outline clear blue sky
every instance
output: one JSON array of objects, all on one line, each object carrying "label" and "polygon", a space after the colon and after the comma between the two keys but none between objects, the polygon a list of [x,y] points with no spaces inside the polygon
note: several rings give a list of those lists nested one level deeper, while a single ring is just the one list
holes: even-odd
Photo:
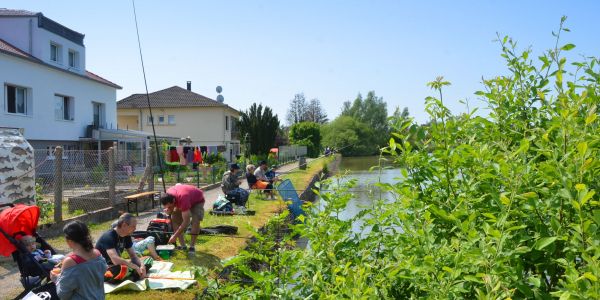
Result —
[{"label": "clear blue sky", "polygon": [[[387,102],[390,115],[396,106],[407,107],[420,123],[428,119],[423,109],[424,98],[432,93],[425,84],[441,74],[453,84],[446,90],[445,101],[454,113],[465,110],[459,99],[469,99],[474,105],[478,102],[473,93],[481,87],[481,78],[505,73],[498,44],[493,42],[497,32],[512,36],[524,47],[531,46],[535,55],[553,46],[552,30],[557,29],[561,15],[568,16],[567,26],[572,32],[565,35],[563,41],[577,44],[572,53],[600,57],[600,40],[598,36],[600,1],[308,1],[173,1],[138,0],[136,4],[144,57],[150,92],[176,85],[183,87],[190,79],[193,91],[215,99],[215,86],[222,85],[226,104],[243,111],[256,101],[272,108],[284,123],[287,108],[295,93],[303,92],[308,99],[319,98],[331,119],[339,115],[342,103],[372,89]],[[87,69],[123,86],[116,96],[121,99],[131,94],[145,92],[137,45],[131,0],[61,1],[7,0],[0,3],[0,7],[41,12],[49,18],[86,35]]]}]

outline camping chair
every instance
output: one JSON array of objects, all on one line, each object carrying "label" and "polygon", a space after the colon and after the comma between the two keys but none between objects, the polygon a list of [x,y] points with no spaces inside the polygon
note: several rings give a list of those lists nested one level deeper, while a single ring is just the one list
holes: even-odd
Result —
[{"label": "camping chair", "polygon": [[276,188],[279,193],[284,201],[288,204],[287,206],[294,220],[301,215],[305,215],[305,214],[302,208],[303,201],[299,197],[293,184],[289,179],[284,179]]}]

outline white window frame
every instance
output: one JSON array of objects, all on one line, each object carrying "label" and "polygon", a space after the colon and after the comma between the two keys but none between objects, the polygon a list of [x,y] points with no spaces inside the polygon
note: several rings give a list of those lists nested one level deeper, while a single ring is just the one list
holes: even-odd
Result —
[{"label": "white window frame", "polygon": [[157,121],[158,119],[158,125],[165,125],[166,123],[165,116],[163,115],[158,115]]},{"label": "white window frame", "polygon": [[[68,64],[70,68],[79,69],[79,52],[75,50],[71,49],[69,49],[68,54]],[[71,60],[71,55],[74,58],[72,59]]]},{"label": "white window frame", "polygon": [[176,124],[175,119],[175,115],[168,115],[167,120],[168,125],[174,125]]},{"label": "white window frame", "polygon": [[[50,61],[51,61],[58,64],[62,64],[62,46],[59,44],[54,42],[50,42]],[[53,47],[56,48],[56,60],[54,59],[53,58]]]},{"label": "white window frame", "polygon": [[[16,85],[10,84],[4,84],[5,100],[5,113],[15,115],[21,115],[25,116],[29,115],[29,111],[30,93],[28,88]],[[9,103],[10,99],[8,99],[8,91],[9,87],[15,88],[15,112],[9,112]],[[23,112],[18,112],[17,101],[17,95],[19,90],[23,90]]]},{"label": "white window frame", "polygon": [[[59,94],[55,94],[55,119],[59,121],[74,121],[74,113],[75,111],[74,106],[75,106],[73,97],[63,95]],[[58,101],[60,101],[60,105],[62,105],[62,106],[59,112],[57,107]],[[65,112],[65,108],[64,107],[65,103],[67,103],[67,111]],[[65,119],[65,113],[66,113],[67,114]]]}]

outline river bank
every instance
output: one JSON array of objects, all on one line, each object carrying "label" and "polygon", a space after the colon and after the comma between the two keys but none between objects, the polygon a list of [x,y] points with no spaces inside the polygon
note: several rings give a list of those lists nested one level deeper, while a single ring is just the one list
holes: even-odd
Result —
[{"label": "river bank", "polygon": [[[242,216],[220,217],[207,215],[201,226],[212,226],[221,224],[237,226],[239,231],[237,236],[200,236],[196,245],[197,253],[192,258],[183,253],[176,253],[172,258],[176,269],[188,268],[192,266],[201,268],[206,275],[198,281],[198,286],[181,292],[161,291],[148,291],[141,294],[137,292],[124,292],[113,295],[107,295],[107,299],[137,299],[142,296],[147,299],[163,299],[168,292],[168,298],[179,299],[192,299],[207,285],[207,277],[214,277],[216,273],[221,267],[221,261],[235,255],[245,248],[249,240],[253,237],[255,232],[266,224],[270,218],[282,212],[286,205],[280,200],[264,200],[255,193],[251,193],[249,201],[250,209],[258,211],[255,216]],[[277,171],[284,173],[283,177],[292,180],[297,188],[305,189],[316,175],[320,175],[324,161],[332,161],[334,157],[309,161],[307,170],[301,170],[294,164],[283,166]],[[18,281],[19,275],[18,270],[12,259],[0,263],[0,289],[9,292],[2,297],[14,297],[23,290]],[[155,211],[141,212],[138,221],[138,229],[146,229],[148,222],[155,217]],[[101,233],[108,229],[113,220],[99,224],[90,224],[93,238],[97,239]],[[206,211],[210,210],[221,189],[205,190],[206,201],[205,206]],[[62,237],[47,239],[60,252],[67,252],[68,249]]]}]

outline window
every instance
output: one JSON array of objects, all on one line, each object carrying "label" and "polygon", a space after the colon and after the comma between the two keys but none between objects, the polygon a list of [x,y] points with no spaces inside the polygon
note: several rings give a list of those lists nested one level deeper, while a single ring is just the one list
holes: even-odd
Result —
[{"label": "window", "polygon": [[153,120],[153,117],[149,116],[147,118],[147,124],[151,124]]},{"label": "window", "polygon": [[27,114],[27,101],[28,103],[27,94],[27,89],[21,87],[6,85],[6,112],[10,113],[19,114]]},{"label": "window", "polygon": [[55,95],[55,116],[56,120],[70,120],[68,121],[74,120],[74,111],[73,98],[71,97],[59,95]]},{"label": "window", "polygon": [[105,128],[105,117],[104,119],[105,114],[104,103],[92,102],[93,108],[93,125],[97,128]]},{"label": "window", "polygon": [[61,63],[62,58],[61,57],[61,46],[57,44],[53,43],[51,43],[50,46],[50,60],[57,63]]},{"label": "window", "polygon": [[227,116],[225,116],[225,130],[229,130],[229,117]]},{"label": "window", "polygon": [[158,115],[158,124],[160,125],[165,124],[165,119],[164,115],[160,115],[159,117]]},{"label": "window", "polygon": [[74,68],[78,68],[79,66],[78,59],[79,61],[79,56],[77,51],[73,50],[70,49],[68,54],[69,66],[69,67]]},{"label": "window", "polygon": [[173,115],[168,115],[168,124],[170,125],[174,125],[175,123],[175,116]]}]

